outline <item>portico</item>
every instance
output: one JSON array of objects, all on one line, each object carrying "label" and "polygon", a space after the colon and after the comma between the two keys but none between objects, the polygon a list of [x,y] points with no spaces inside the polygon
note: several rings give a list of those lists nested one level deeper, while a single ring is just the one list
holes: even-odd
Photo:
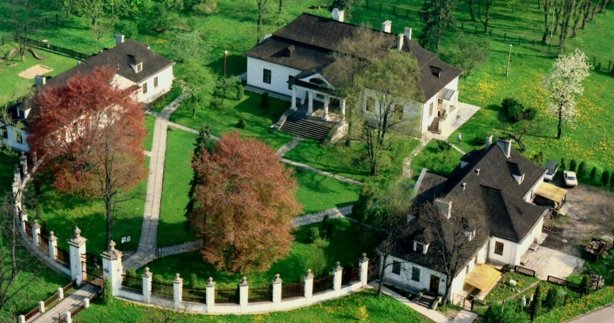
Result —
[{"label": "portico", "polygon": [[321,91],[310,88],[300,86],[295,84],[296,85],[292,85],[292,101],[291,109],[295,111],[303,110],[307,116],[318,117],[325,121],[341,121],[345,120],[345,115],[347,100],[329,93],[333,91]]}]

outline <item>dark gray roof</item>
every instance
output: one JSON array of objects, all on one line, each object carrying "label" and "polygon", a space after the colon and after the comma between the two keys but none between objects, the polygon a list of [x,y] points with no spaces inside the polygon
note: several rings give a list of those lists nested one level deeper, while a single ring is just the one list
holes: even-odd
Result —
[{"label": "dark gray roof", "polygon": [[[274,33],[272,37],[262,42],[245,53],[246,56],[255,58],[305,71],[316,69],[329,64],[334,60],[332,53],[338,51],[343,51],[340,45],[344,39],[354,36],[360,26],[304,13],[286,26]],[[440,60],[435,53],[425,50],[413,41],[405,40],[403,50],[412,53],[421,68],[422,86],[426,99],[431,98],[462,73],[462,69],[450,65]],[[389,38],[390,48],[397,48],[398,36],[377,30],[372,30]],[[432,66],[442,70],[438,78],[432,71]],[[292,54],[288,55],[289,46],[294,46]]]}]

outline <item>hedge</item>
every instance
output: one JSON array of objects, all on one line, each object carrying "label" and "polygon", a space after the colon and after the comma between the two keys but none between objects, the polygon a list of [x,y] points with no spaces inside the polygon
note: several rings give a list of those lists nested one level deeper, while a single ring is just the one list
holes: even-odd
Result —
[{"label": "hedge", "polygon": [[574,302],[557,308],[545,314],[538,317],[535,321],[537,323],[558,323],[577,316],[583,314],[587,313],[601,306],[614,302],[614,287],[608,287],[578,299]]}]

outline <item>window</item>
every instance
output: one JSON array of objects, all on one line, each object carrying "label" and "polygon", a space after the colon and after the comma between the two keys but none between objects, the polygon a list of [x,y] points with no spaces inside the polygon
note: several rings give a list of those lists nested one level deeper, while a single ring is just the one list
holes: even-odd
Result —
[{"label": "window", "polygon": [[366,102],[366,111],[370,112],[374,112],[375,110],[375,99],[371,97],[367,97]]},{"label": "window", "polygon": [[400,275],[401,271],[401,263],[397,261],[393,261],[392,272],[397,275]]},{"label": "window", "polygon": [[495,247],[495,254],[499,255],[503,255],[504,248],[504,244],[501,242],[496,242]]},{"label": "window", "polygon": [[424,253],[424,245],[420,243],[416,243],[416,249],[415,247],[416,252],[420,253]]},{"label": "window", "polygon": [[157,88],[159,83],[158,82],[158,77],[155,77],[154,80],[154,88]]},{"label": "window", "polygon": [[434,110],[434,104],[432,101],[429,108],[429,116],[430,118],[433,114]]},{"label": "window", "polygon": [[143,83],[143,94],[147,94],[148,90],[147,83]]},{"label": "window", "polygon": [[288,89],[291,90],[292,90],[292,84],[290,84],[291,79],[292,81],[293,76],[289,75],[291,76],[288,76]]},{"label": "window", "polygon": [[267,84],[271,84],[272,77],[272,73],[271,70],[265,69],[263,71],[263,82]]},{"label": "window", "polygon": [[413,267],[412,270],[412,275],[411,279],[414,281],[419,282],[420,280],[420,269],[416,267]]},{"label": "window", "polygon": [[142,63],[140,63],[136,65],[135,69],[136,73],[140,73],[138,72],[142,71]]},{"label": "window", "polygon": [[17,130],[16,133],[16,142],[19,144],[23,144],[23,136],[22,132]]}]

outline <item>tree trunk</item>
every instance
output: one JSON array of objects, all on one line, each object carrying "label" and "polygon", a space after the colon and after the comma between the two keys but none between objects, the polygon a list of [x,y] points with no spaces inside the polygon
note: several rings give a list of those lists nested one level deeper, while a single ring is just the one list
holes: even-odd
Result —
[{"label": "tree trunk", "polygon": [[444,306],[448,304],[450,298],[450,294],[452,282],[454,280],[449,276],[451,275],[446,275],[446,279],[445,290],[444,296],[442,301]]},{"label": "tree trunk", "polygon": [[547,42],[550,31],[550,26],[549,17],[551,10],[549,6],[548,8],[546,3],[544,3],[544,18],[545,26],[544,33],[542,38],[542,42],[545,43]]},{"label": "tree trunk", "polygon": [[283,5],[283,0],[279,0],[279,11],[280,15],[282,13]]},{"label": "tree trunk", "polygon": [[379,282],[377,290],[377,294],[379,297],[382,293],[383,280],[385,276],[385,269],[388,256],[387,254],[380,257],[383,257],[383,261],[381,264],[380,269]]},{"label": "tree trunk", "polygon": [[112,229],[113,225],[112,210],[112,204],[111,197],[107,196],[105,198],[106,215],[107,219],[107,245],[104,247],[108,246],[112,239]]},{"label": "tree trunk", "polygon": [[555,8],[555,17],[556,17],[555,21],[555,25],[553,33],[556,34],[558,33],[560,23],[561,13],[562,8],[559,8],[564,5],[561,2],[558,7]]},{"label": "tree trunk", "polygon": [[257,30],[257,44],[260,43],[261,37],[261,27],[263,18],[262,11],[264,9],[260,8],[259,9],[258,17]]},{"label": "tree trunk", "polygon": [[562,135],[563,116],[563,108],[562,105],[559,109],[559,119],[558,130],[557,139],[560,139]]},{"label": "tree trunk", "polygon": [[469,0],[469,6],[471,21],[476,21],[474,10],[474,0]]}]

